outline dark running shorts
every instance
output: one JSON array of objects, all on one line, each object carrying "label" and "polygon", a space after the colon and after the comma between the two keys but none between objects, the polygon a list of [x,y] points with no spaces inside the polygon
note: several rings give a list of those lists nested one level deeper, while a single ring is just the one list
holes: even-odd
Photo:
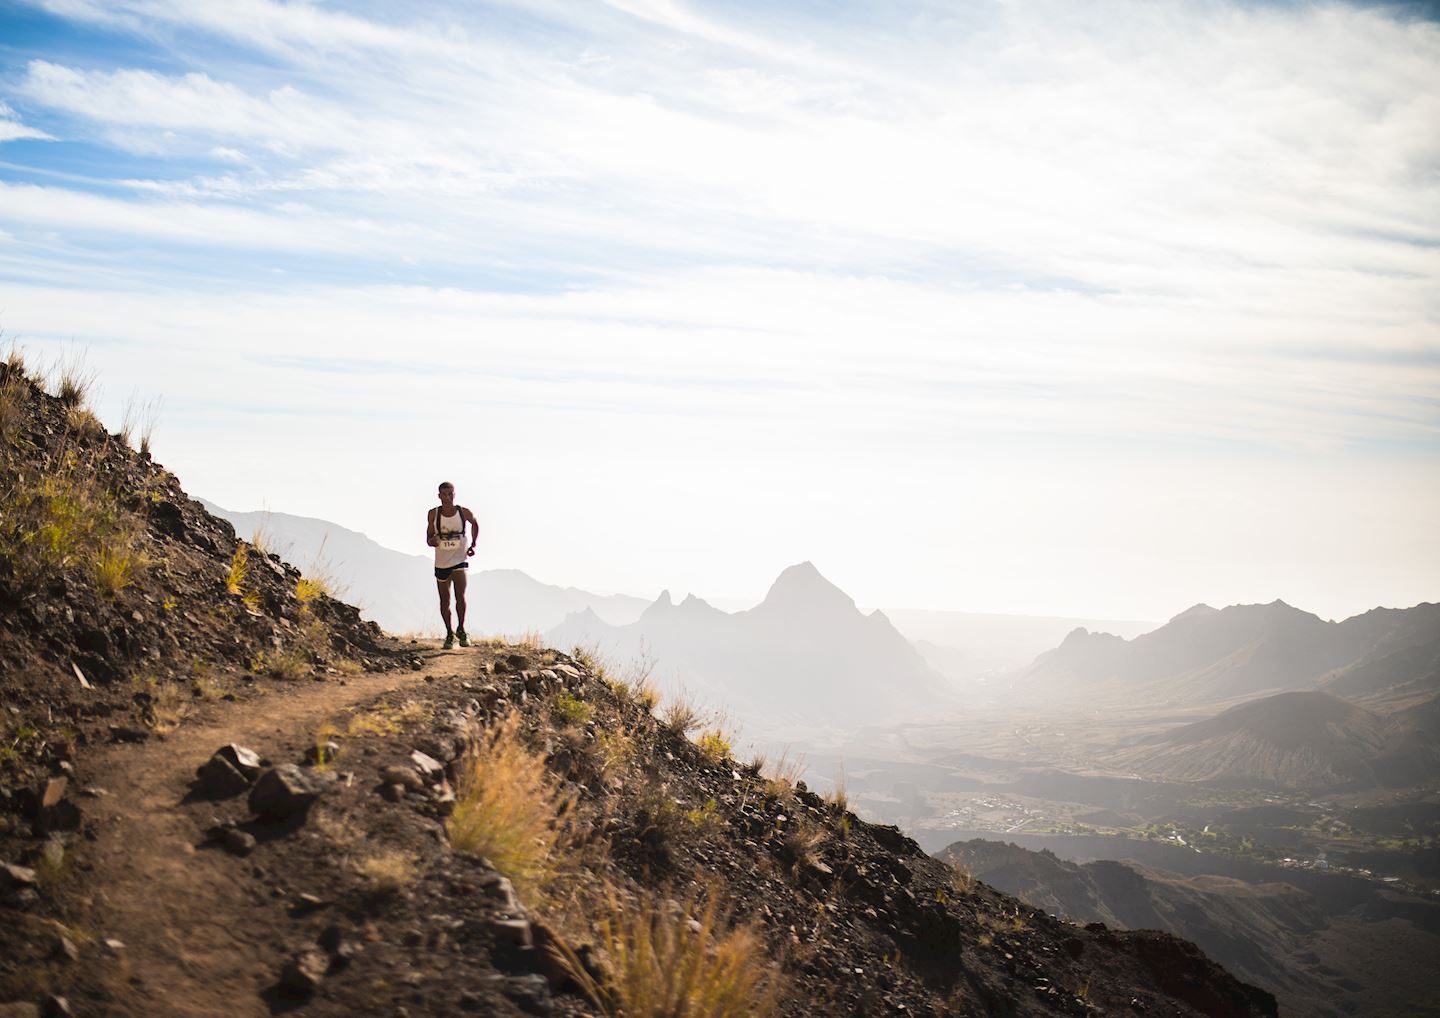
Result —
[{"label": "dark running shorts", "polygon": [[443,568],[438,567],[434,568],[434,575],[437,580],[448,580],[456,570],[463,570],[468,568],[468,562],[464,562],[453,567]]}]

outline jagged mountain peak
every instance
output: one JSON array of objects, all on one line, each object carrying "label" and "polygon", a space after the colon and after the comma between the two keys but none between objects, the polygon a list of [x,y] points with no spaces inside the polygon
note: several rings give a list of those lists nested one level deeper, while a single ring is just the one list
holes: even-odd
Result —
[{"label": "jagged mountain peak", "polygon": [[808,560],[786,568],[780,573],[770,588],[764,600],[755,610],[799,608],[858,611],[852,598],[820,573],[813,563]]}]

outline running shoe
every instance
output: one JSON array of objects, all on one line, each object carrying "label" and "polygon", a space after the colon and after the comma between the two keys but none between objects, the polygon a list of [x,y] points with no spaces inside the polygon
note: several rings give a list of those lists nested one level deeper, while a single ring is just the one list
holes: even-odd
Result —
[{"label": "running shoe", "polygon": [[461,647],[469,647],[468,633],[462,628],[456,631],[456,636]]},{"label": "running shoe", "polygon": [[453,648],[454,644],[454,638],[453,634],[447,634],[443,643],[443,649],[448,650]]}]

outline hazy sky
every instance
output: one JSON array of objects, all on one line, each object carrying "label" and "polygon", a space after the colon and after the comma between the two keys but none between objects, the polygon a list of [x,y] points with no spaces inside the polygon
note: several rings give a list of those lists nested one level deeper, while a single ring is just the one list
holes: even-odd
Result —
[{"label": "hazy sky", "polygon": [[782,566],[809,558],[862,604],[1163,619],[1193,603],[1286,600],[1328,617],[1440,598],[1440,30],[1425,6],[1196,2],[787,2],[279,3],[266,0],[0,0],[0,326],[41,361],[81,347],[101,376],[100,412],[115,427],[127,396],[164,397],[155,451],[191,491],[225,505],[323,516],[415,553],[437,481],[451,478],[485,525],[481,561],[592,589],[759,596]]}]

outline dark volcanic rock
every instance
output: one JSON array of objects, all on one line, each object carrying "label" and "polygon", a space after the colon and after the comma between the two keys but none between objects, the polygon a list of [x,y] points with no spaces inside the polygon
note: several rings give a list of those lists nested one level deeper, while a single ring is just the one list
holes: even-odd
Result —
[{"label": "dark volcanic rock", "polygon": [[304,814],[315,801],[335,784],[338,776],[333,772],[303,768],[293,764],[282,764],[261,774],[250,794],[248,804],[250,811],[263,819],[283,821]]}]

